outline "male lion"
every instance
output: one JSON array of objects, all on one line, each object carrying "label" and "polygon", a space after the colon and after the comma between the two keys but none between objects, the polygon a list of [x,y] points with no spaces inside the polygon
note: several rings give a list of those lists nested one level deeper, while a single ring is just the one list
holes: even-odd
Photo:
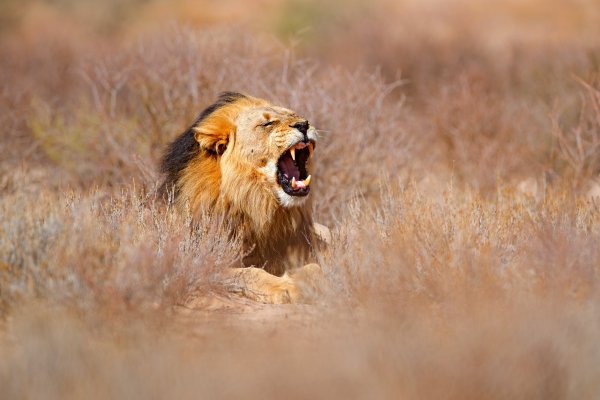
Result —
[{"label": "male lion", "polygon": [[169,145],[163,158],[161,169],[166,176],[162,192],[173,191],[176,205],[181,209],[189,209],[196,218],[202,212],[221,212],[230,221],[235,233],[241,235],[246,255],[242,261],[244,268],[232,268],[229,272],[234,285],[245,295],[256,300],[271,303],[303,302],[308,300],[312,290],[320,279],[321,269],[317,264],[299,264],[310,258],[317,239],[327,240],[328,229],[312,222],[308,198],[313,180],[310,174],[312,156],[317,139],[317,132],[306,119],[287,109],[276,106],[265,100],[233,92],[221,93],[217,101],[202,112],[193,125]]}]

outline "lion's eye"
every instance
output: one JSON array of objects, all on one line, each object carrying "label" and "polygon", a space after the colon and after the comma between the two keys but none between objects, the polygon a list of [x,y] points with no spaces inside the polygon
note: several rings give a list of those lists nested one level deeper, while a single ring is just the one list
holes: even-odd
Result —
[{"label": "lion's eye", "polygon": [[263,127],[266,127],[271,125],[275,123],[277,121],[275,120],[270,120],[272,121],[268,121],[262,124]]}]

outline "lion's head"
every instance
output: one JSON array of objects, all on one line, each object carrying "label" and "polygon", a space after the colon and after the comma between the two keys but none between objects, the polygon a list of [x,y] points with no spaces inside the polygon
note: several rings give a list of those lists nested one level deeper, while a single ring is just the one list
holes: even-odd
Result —
[{"label": "lion's head", "polygon": [[216,102],[203,111],[193,125],[169,146],[163,159],[162,170],[166,175],[164,189],[174,191],[177,205],[190,207],[192,214],[217,209],[224,211],[256,241],[264,241],[288,235],[298,230],[309,217],[306,201],[314,179],[311,175],[311,160],[317,137],[317,131],[307,120],[288,109],[274,105],[265,100],[237,93],[226,92],[222,94]]}]

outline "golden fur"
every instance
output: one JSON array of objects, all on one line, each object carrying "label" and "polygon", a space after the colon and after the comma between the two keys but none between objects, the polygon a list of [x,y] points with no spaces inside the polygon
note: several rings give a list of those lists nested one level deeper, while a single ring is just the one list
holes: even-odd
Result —
[{"label": "golden fur", "polygon": [[[285,271],[299,266],[310,258],[314,233],[308,196],[294,196],[286,194],[277,179],[277,164],[280,156],[300,141],[311,144],[311,153],[316,140],[316,130],[310,126],[304,134],[293,126],[306,120],[290,110],[276,106],[265,100],[236,93],[223,93],[217,102],[204,111],[195,123],[170,146],[163,160],[163,172],[168,175],[163,188],[174,191],[176,204],[182,209],[189,208],[195,217],[203,212],[217,212],[225,214],[236,234],[242,235],[245,249],[249,254],[242,260],[245,266],[261,267],[272,274],[283,275]],[[309,170],[312,157],[308,157],[305,168]]]}]

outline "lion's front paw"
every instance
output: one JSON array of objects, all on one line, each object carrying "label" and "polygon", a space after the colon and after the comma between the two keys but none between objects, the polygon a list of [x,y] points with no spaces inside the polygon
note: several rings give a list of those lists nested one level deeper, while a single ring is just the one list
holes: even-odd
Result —
[{"label": "lion's front paw", "polygon": [[306,303],[313,303],[324,293],[327,283],[324,274],[321,268],[318,264],[312,263],[290,271],[283,275],[290,278],[294,283],[298,293],[297,302]]},{"label": "lion's front paw", "polygon": [[259,268],[245,268],[236,270],[231,287],[233,291],[238,292],[251,299],[257,301],[270,304],[288,304],[313,303],[322,291],[324,284],[324,278],[323,273],[319,265],[315,264],[307,264],[307,265],[289,272],[280,277],[271,274]]},{"label": "lion's front paw", "polygon": [[290,304],[301,303],[298,289],[295,284],[289,282],[284,283],[279,283],[272,285],[263,285],[259,288],[248,286],[243,289],[242,293],[244,296],[256,301],[268,304]]},{"label": "lion's front paw", "polygon": [[298,302],[299,295],[297,286],[294,284],[293,280],[286,276],[280,277],[271,274],[260,268],[249,267],[247,268],[234,269],[232,278],[229,282],[230,291],[239,293],[246,297],[259,302],[271,304],[286,304]]}]

